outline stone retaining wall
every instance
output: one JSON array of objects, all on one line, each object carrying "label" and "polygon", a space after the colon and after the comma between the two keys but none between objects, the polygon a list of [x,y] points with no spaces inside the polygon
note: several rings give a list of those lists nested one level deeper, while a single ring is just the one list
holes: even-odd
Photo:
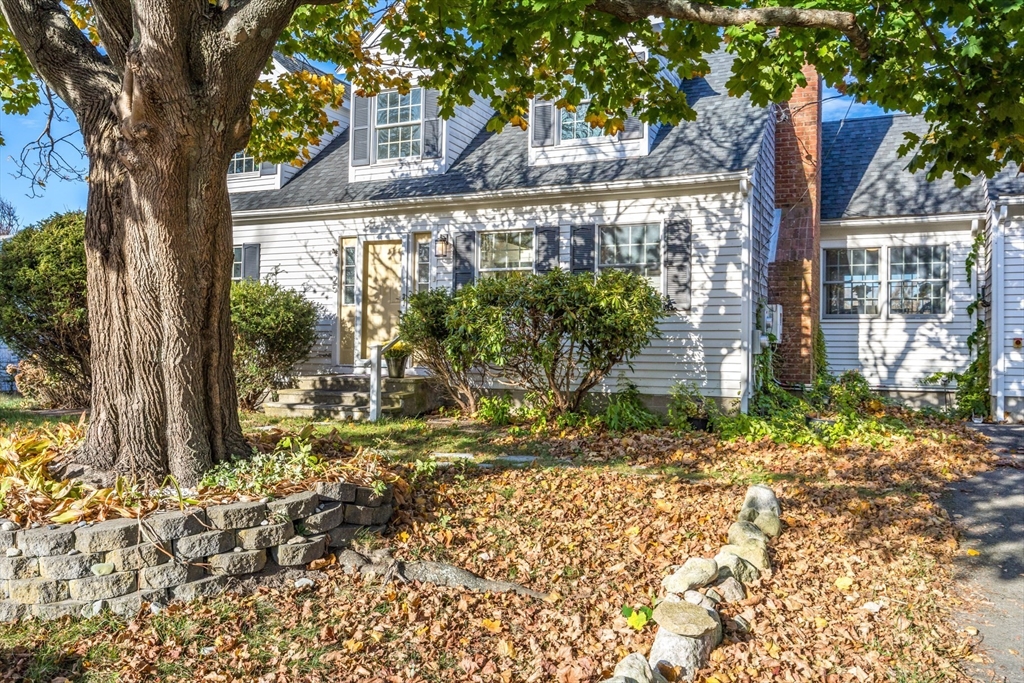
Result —
[{"label": "stone retaining wall", "polygon": [[159,604],[222,593],[229,577],[256,573],[269,564],[300,567],[324,556],[331,549],[349,545],[360,529],[381,527],[392,517],[392,489],[377,494],[373,489],[342,482],[318,482],[314,490],[275,499],[192,508],[183,511],[161,512],[142,518],[19,529],[14,523],[0,519],[0,621],[10,621],[27,615],[42,619],[98,614],[105,607],[121,615],[135,614],[144,602]]}]

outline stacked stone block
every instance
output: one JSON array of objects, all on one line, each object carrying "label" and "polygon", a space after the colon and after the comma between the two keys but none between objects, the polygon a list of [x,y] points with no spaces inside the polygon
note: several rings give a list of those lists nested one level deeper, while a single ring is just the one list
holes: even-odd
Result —
[{"label": "stacked stone block", "polygon": [[98,614],[104,607],[123,615],[134,615],[144,603],[164,604],[170,600],[189,600],[217,595],[227,587],[229,577],[257,573],[270,563],[282,566],[302,566],[322,557],[331,549],[348,546],[362,528],[377,530],[392,518],[392,489],[380,491],[343,482],[319,482],[315,489],[272,500],[235,503],[154,514],[149,517],[20,529],[5,519],[0,526],[0,622],[27,616],[44,619]]}]

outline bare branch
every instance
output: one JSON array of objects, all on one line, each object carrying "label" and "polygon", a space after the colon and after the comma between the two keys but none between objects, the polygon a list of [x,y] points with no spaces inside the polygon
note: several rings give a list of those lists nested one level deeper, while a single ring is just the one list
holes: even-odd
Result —
[{"label": "bare branch", "polygon": [[12,234],[17,230],[20,224],[15,207],[9,202],[0,196],[0,237]]},{"label": "bare branch", "polygon": [[53,92],[47,85],[42,88],[48,107],[45,124],[38,137],[23,148],[16,162],[17,172],[11,176],[28,180],[30,184],[29,196],[38,197],[42,195],[41,189],[45,188],[50,177],[55,177],[66,181],[81,180],[85,173],[85,153],[73,141],[76,132],[73,127],[69,132],[61,134],[55,130],[55,124],[68,122],[67,112],[55,98]]},{"label": "bare branch", "polygon": [[761,27],[816,28],[833,30],[844,34],[863,59],[869,56],[869,39],[858,24],[853,13],[839,11],[785,7],[731,8],[684,0],[595,0],[591,6],[595,10],[609,14],[627,22],[645,20],[651,16],[677,19],[719,27],[740,26],[751,24]]}]

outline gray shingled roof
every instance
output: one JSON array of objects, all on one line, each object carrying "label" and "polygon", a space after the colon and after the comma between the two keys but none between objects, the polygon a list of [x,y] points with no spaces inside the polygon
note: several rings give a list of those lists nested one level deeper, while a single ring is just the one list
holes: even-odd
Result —
[{"label": "gray shingled roof", "polygon": [[232,209],[238,211],[321,205],[363,201],[455,195],[522,188],[535,188],[734,172],[754,167],[768,110],[751,106],[748,98],[728,97],[724,83],[730,74],[731,56],[719,53],[707,57],[713,72],[705,78],[689,80],[682,85],[697,113],[697,120],[661,128],[649,156],[631,159],[531,167],[528,163],[528,133],[509,126],[499,135],[481,131],[444,175],[407,179],[348,183],[348,132],[341,134],[279,190],[231,194]]},{"label": "gray shingled roof", "polygon": [[988,183],[989,195],[993,199],[1003,196],[1017,196],[1024,195],[1024,172],[1023,174],[1015,163],[1009,163],[1004,170],[992,178]]},{"label": "gray shingled roof", "polygon": [[982,212],[986,209],[985,182],[979,178],[966,188],[957,188],[949,175],[933,182],[927,182],[924,171],[912,174],[907,169],[910,157],[900,157],[896,151],[906,142],[904,132],[927,133],[928,125],[921,117],[905,115],[892,115],[823,123],[822,207],[821,216],[823,220],[845,218],[911,216]]}]

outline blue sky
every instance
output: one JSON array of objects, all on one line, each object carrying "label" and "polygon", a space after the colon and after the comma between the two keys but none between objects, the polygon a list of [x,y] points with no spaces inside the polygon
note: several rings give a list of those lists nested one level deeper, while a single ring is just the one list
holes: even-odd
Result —
[{"label": "blue sky", "polygon": [[[85,208],[87,194],[85,182],[80,180],[66,182],[52,177],[45,188],[37,188],[37,197],[31,197],[31,185],[27,180],[14,177],[19,169],[16,161],[25,145],[33,141],[39,134],[45,123],[45,108],[39,105],[26,116],[14,116],[0,113],[0,128],[8,144],[0,149],[0,195],[15,206],[23,225],[31,224],[55,212]],[[874,105],[851,104],[850,98],[840,97],[833,91],[826,91],[822,117],[826,120],[838,120],[846,116],[851,118],[877,115],[883,112]],[[72,119],[69,123],[57,123],[57,130],[60,134],[75,131],[76,127]],[[81,139],[76,135],[76,145],[81,146]],[[81,165],[85,167],[84,159]]]}]

